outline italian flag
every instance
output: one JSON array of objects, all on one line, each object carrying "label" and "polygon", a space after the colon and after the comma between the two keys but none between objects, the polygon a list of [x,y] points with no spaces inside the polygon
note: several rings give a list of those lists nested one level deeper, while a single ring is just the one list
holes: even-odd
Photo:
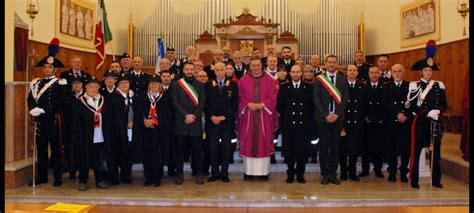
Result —
[{"label": "italian flag", "polygon": [[96,50],[96,70],[98,70],[104,62],[105,54],[105,43],[110,42],[108,41],[112,40],[112,36],[107,20],[107,14],[106,12],[104,0],[98,0],[96,19],[97,21],[95,27],[94,45]]}]

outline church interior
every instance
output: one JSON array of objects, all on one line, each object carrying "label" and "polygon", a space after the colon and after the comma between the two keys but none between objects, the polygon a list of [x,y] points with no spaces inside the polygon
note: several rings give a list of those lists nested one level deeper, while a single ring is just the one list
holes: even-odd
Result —
[{"label": "church interior", "polygon": [[[49,206],[59,203],[89,205],[79,212],[243,212],[468,212],[469,198],[469,42],[470,31],[468,1],[461,0],[200,0],[16,0],[5,2],[4,94],[5,202],[5,212],[41,212]],[[376,65],[379,56],[387,54],[390,66],[400,64],[405,68],[404,79],[408,81],[420,81],[420,74],[409,69],[418,60],[425,57],[425,48],[428,40],[436,41],[437,51],[433,59],[440,71],[433,73],[433,79],[444,83],[448,108],[441,116],[445,123],[445,130],[442,139],[440,164],[444,189],[431,187],[430,159],[429,152],[423,150],[420,160],[420,189],[412,189],[408,183],[392,182],[372,176],[356,181],[347,180],[338,185],[321,185],[320,161],[306,163],[306,184],[286,184],[287,167],[277,144],[276,163],[272,163],[270,179],[264,182],[242,180],[243,162],[238,150],[233,153],[233,162],[229,166],[230,183],[219,182],[195,185],[191,176],[191,163],[184,162],[184,185],[174,185],[171,179],[164,177],[160,187],[143,187],[143,167],[140,162],[132,166],[132,179],[134,184],[113,186],[107,189],[90,188],[87,192],[77,191],[77,181],[63,175],[62,187],[54,187],[49,183],[32,187],[27,185],[33,178],[35,155],[35,125],[29,115],[27,99],[31,80],[43,76],[43,69],[35,65],[47,54],[51,38],[58,38],[60,49],[56,56],[66,66],[55,71],[56,78],[63,71],[70,68],[74,57],[82,58],[82,69],[101,80],[113,61],[119,61],[125,52],[131,57],[140,56],[143,64],[142,71],[151,75],[156,74],[160,49],[158,38],[164,43],[164,48],[174,47],[177,60],[187,58],[186,50],[189,45],[194,47],[198,58],[204,67],[213,64],[213,50],[226,47],[232,53],[240,51],[244,62],[249,63],[255,50],[259,50],[262,57],[268,54],[267,46],[272,44],[276,56],[282,56],[282,47],[291,47],[293,59],[299,59],[309,65],[313,54],[321,55],[321,67],[325,67],[323,56],[333,54],[338,56],[338,72],[344,72],[347,66],[354,63],[355,51],[362,50],[365,62]],[[105,44],[100,55],[96,42],[99,19],[107,23],[104,34]],[[387,163],[383,164],[383,171],[388,177]],[[357,166],[359,173],[362,162],[358,161]]]}]

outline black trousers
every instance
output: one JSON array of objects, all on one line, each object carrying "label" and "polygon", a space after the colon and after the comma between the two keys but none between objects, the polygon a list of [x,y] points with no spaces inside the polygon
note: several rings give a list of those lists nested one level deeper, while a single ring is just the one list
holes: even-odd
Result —
[{"label": "black trousers", "polygon": [[[131,157],[132,150],[132,143],[127,141],[121,140],[116,140],[118,141],[113,141],[111,145],[112,153],[112,162],[111,175],[113,180],[118,180],[119,177],[122,180],[130,179],[131,175],[132,161],[132,155]],[[119,171],[120,168],[120,173]]]},{"label": "black trousers", "polygon": [[339,161],[338,146],[340,138],[343,122],[339,119],[332,123],[322,122],[316,123],[319,134],[320,141],[319,142],[319,157],[321,172],[322,175],[335,175],[338,167]]},{"label": "black trousers", "polygon": [[[39,179],[48,180],[48,169],[50,166],[53,170],[53,175],[55,180],[60,180],[62,176],[62,166],[63,168],[62,159],[62,155],[61,151],[62,149],[59,138],[59,130],[56,125],[54,121],[37,121],[37,131],[35,137],[36,137],[37,155],[38,163],[37,174]],[[51,150],[51,155],[52,156],[48,157],[48,144]]]},{"label": "black trousers", "polygon": [[206,134],[206,138],[202,140],[203,158],[203,174],[208,174],[209,172],[209,168],[211,167],[210,150],[209,136],[207,135]]},{"label": "black trousers", "polygon": [[143,162],[145,179],[150,180],[159,181],[163,175],[163,153],[162,144],[168,143],[169,139],[168,135],[160,134],[158,130],[152,129],[148,129],[148,133],[144,139],[144,149],[143,156],[144,160]]},{"label": "black trousers", "polygon": [[[100,158],[102,154],[104,154],[103,148],[104,149],[106,148],[105,143],[94,143],[89,146],[93,146],[93,149],[91,149],[95,152],[91,155],[87,153],[83,153],[87,156],[93,156],[94,159],[89,159],[89,161],[93,164],[91,165],[87,164],[89,163],[82,162],[79,169],[79,183],[87,183],[87,182],[89,175],[89,171],[90,167],[88,166],[92,166],[94,172],[95,182],[97,184],[107,179],[107,174],[108,172],[102,169],[100,165]],[[84,160],[87,161],[87,159]]]},{"label": "black trousers", "polygon": [[362,168],[363,172],[369,172],[370,168],[370,162],[372,162],[374,166],[374,172],[381,172],[383,164],[384,150],[385,152],[384,144],[383,129],[383,124],[375,123],[366,123],[366,129],[365,140],[363,140]]},{"label": "black trousers", "polygon": [[[417,122],[415,129],[415,148],[412,172],[411,182],[417,184],[419,181],[419,162],[420,156],[422,149],[430,143],[430,123],[429,119],[425,119]],[[441,181],[440,155],[441,145],[441,139],[437,137],[434,141],[433,146],[434,149],[432,163],[433,164],[432,171],[432,184],[439,184]],[[431,159],[431,154],[430,157]]]},{"label": "black trousers", "polygon": [[169,140],[168,147],[168,156],[167,163],[168,175],[174,174],[176,171],[176,145],[175,147],[176,141],[176,137],[174,134],[170,133],[168,135]]},{"label": "black trousers", "polygon": [[303,178],[304,176],[305,168],[306,162],[307,164],[308,159],[305,155],[304,157],[285,157],[285,161],[288,167],[287,174],[289,176],[293,176],[296,174],[298,178]]},{"label": "black trousers", "polygon": [[352,155],[348,154],[349,152],[349,148],[346,140],[347,136],[345,137],[341,137],[341,142],[338,148],[339,148],[339,158],[341,175],[347,175],[348,171],[350,175],[356,175],[356,171],[357,155]]},{"label": "black trousers", "polygon": [[[228,126],[224,125],[209,125],[207,132],[209,147],[209,153],[211,168],[211,176],[220,176],[227,177],[228,175],[229,160],[232,128]],[[219,170],[219,164],[220,163],[221,167]],[[222,157],[220,162],[219,157]],[[221,141],[219,144],[219,139]]]},{"label": "black trousers", "polygon": [[192,146],[192,163],[194,163],[196,176],[201,176],[202,174],[202,166],[203,168],[202,160],[203,162],[202,155],[202,135],[196,136],[176,135],[176,147],[175,145],[176,151],[176,166],[177,176],[180,178],[184,177],[183,176],[183,169],[184,165],[185,149],[186,137],[190,137],[191,142]]}]

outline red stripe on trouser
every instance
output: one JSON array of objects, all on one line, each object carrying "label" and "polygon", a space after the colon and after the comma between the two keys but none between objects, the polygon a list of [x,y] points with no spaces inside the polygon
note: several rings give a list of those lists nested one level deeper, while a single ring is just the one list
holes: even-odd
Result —
[{"label": "red stripe on trouser", "polygon": [[412,176],[412,170],[413,170],[415,155],[414,157],[415,147],[415,127],[417,119],[417,115],[415,115],[415,116],[412,123],[411,128],[411,143],[410,160],[409,177],[411,180]]},{"label": "red stripe on trouser", "polygon": [[59,148],[60,162],[62,166],[64,164],[63,147],[63,143],[62,136],[63,138],[62,120],[62,114],[60,113],[58,113],[57,116],[59,132]]}]

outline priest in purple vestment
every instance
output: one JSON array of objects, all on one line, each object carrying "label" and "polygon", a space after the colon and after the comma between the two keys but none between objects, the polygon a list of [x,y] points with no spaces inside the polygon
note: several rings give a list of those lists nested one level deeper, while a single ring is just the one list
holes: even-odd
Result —
[{"label": "priest in purple vestment", "polygon": [[270,159],[275,149],[273,141],[274,137],[274,132],[278,127],[278,113],[276,109],[276,103],[278,90],[271,76],[262,71],[262,65],[260,60],[256,58],[252,58],[250,62],[250,68],[251,72],[241,78],[238,83],[239,99],[239,103],[237,121],[237,130],[240,147],[240,154],[243,158],[244,166],[244,180],[250,180],[254,178],[266,181],[270,172]]}]

